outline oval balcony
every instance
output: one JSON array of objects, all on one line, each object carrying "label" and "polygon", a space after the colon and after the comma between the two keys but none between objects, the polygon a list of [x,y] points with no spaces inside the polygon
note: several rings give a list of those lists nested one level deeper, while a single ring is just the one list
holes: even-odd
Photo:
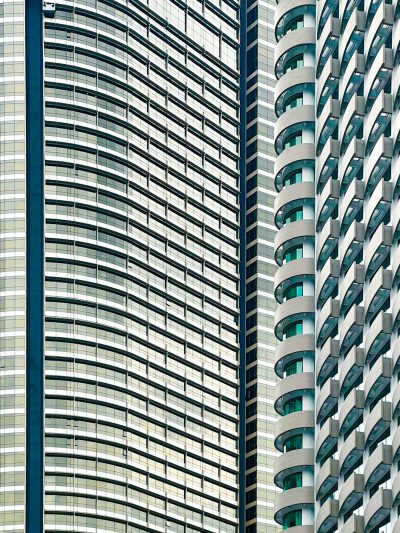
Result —
[{"label": "oval balcony", "polygon": [[317,158],[316,163],[316,174],[317,192],[320,193],[323,189],[328,180],[334,173],[337,168],[338,164],[339,156],[339,141],[330,138],[325,145],[321,152]]},{"label": "oval balcony", "polygon": [[368,448],[379,440],[385,432],[389,429],[391,420],[391,403],[380,400],[367,417],[365,423],[365,439],[366,441],[365,446]]},{"label": "oval balcony", "polygon": [[287,415],[279,420],[279,424],[275,424],[275,446],[279,451],[283,452],[283,444],[286,440],[288,438],[294,435],[302,434],[309,431],[314,431],[315,423],[314,419],[315,415],[314,411],[299,411]]},{"label": "oval balcony", "polygon": [[274,281],[274,288],[275,296],[279,304],[283,302],[283,295],[285,290],[292,285],[305,280],[313,280],[315,275],[314,260],[313,258],[299,258],[301,259],[294,260],[288,263],[284,264],[276,271]]},{"label": "oval balcony", "polygon": [[[381,311],[377,316],[377,317],[371,325],[365,337],[365,349],[364,347],[365,355],[365,363],[369,364],[382,354],[389,350],[389,343],[392,331],[392,315],[389,313],[385,313]],[[377,391],[371,391],[374,397],[373,392]]]},{"label": "oval balcony", "polygon": [[340,291],[339,295],[340,301],[340,310],[341,314],[345,315],[347,311],[355,302],[362,291],[364,286],[364,266],[356,263],[353,263],[346,273],[340,284]]},{"label": "oval balcony", "polygon": [[316,86],[316,100],[317,116],[319,116],[324,108],[325,105],[338,86],[340,74],[340,64],[338,59],[334,59],[331,55],[326,62],[322,70]]},{"label": "oval balcony", "polygon": [[342,356],[345,356],[351,348],[359,343],[361,339],[365,323],[364,318],[364,308],[354,305],[348,312],[343,321],[339,333],[340,339],[340,352]]},{"label": "oval balcony", "polygon": [[276,83],[275,90],[275,110],[278,117],[280,117],[285,111],[284,105],[288,98],[308,87],[313,89],[315,83],[314,68],[312,67],[303,67],[301,68],[287,71]]},{"label": "oval balcony", "polygon": [[340,27],[339,19],[336,18],[330,15],[326,22],[317,42],[316,53],[316,75],[319,77],[324,66],[328,60],[334,53],[339,43]]},{"label": "oval balcony", "polygon": [[316,295],[317,307],[319,309],[323,307],[327,300],[332,294],[333,292],[337,292],[338,282],[340,271],[340,264],[338,260],[334,259],[329,259],[325,264],[319,273],[317,283]]},{"label": "oval balcony", "polygon": [[314,502],[313,495],[314,491],[313,487],[298,487],[276,494],[274,512],[275,513],[274,518],[277,523],[282,524],[284,514],[297,509],[313,508]]},{"label": "oval balcony", "polygon": [[348,187],[357,176],[364,162],[364,141],[355,137],[353,137],[349,144],[345,153],[341,158],[339,164],[339,174],[341,177],[340,184],[341,182],[341,194],[343,197]]},{"label": "oval balcony", "polygon": [[317,396],[316,403],[316,420],[317,424],[321,424],[325,422],[327,418],[332,416],[337,410],[338,401],[339,393],[339,384],[337,380],[332,379],[328,379],[321,388]]},{"label": "oval balcony", "polygon": [[374,58],[389,37],[392,30],[394,19],[393,6],[382,2],[376,10],[366,33],[364,44],[365,46],[365,54],[367,59],[366,64],[367,68],[369,68]]},{"label": "oval balcony", "polygon": [[278,118],[275,124],[274,134],[275,140],[275,149],[278,155],[285,149],[285,141],[288,136],[295,132],[300,131],[305,128],[313,128],[315,123],[314,112],[314,105],[304,105],[300,107],[289,109]]},{"label": "oval balcony", "polygon": [[363,97],[354,94],[350,100],[343,115],[339,130],[339,137],[341,141],[340,153],[343,155],[346,151],[351,141],[357,134],[363,123],[365,112],[365,105]]},{"label": "oval balcony", "polygon": [[328,533],[335,530],[338,521],[339,513],[339,504],[338,500],[332,499],[327,499],[321,506],[318,512],[316,519],[316,533]]},{"label": "oval balcony", "polygon": [[315,386],[315,378],[314,373],[304,373],[295,374],[287,377],[278,382],[275,388],[275,402],[274,406],[276,411],[283,416],[284,414],[284,406],[290,399],[307,394],[313,393]]},{"label": "oval balcony", "polygon": [[364,354],[364,349],[359,347],[353,346],[347,354],[345,359],[341,362],[339,373],[339,380],[340,394],[345,395],[351,387],[352,388],[359,381],[363,373],[365,357]]},{"label": "oval balcony", "polygon": [[366,280],[370,280],[389,255],[392,243],[393,230],[391,226],[385,226],[384,224],[380,224],[371,238],[365,245],[364,259]]},{"label": "oval balcony", "polygon": [[390,291],[392,287],[392,272],[381,267],[372,279],[364,296],[366,324],[383,308],[386,307],[390,295]]},{"label": "oval balcony", "polygon": [[290,248],[295,245],[304,243],[307,240],[314,240],[314,220],[300,220],[288,224],[278,231],[275,237],[275,256],[276,262],[280,265],[282,265],[284,253]]},{"label": "oval balcony", "polygon": [[337,489],[338,480],[339,476],[339,463],[336,459],[329,458],[323,465],[320,469],[316,477],[315,485],[316,497],[319,500],[331,494]]},{"label": "oval balcony", "polygon": [[386,475],[390,473],[390,469],[392,464],[392,446],[380,443],[368,458],[365,464],[364,472],[365,490],[368,491],[373,487],[380,483]]},{"label": "oval balcony", "polygon": [[314,335],[310,334],[305,334],[297,336],[290,337],[277,344],[275,351],[275,372],[283,379],[284,368],[291,362],[307,356],[312,356],[314,353],[314,348],[315,344]]},{"label": "oval balcony", "polygon": [[364,219],[366,230],[366,238],[369,238],[383,220],[388,213],[393,200],[393,190],[392,183],[380,180],[373,191],[366,204],[364,211]]},{"label": "oval balcony", "polygon": [[338,440],[339,432],[339,421],[331,418],[321,427],[317,433],[315,444],[315,452],[316,462],[320,462],[324,460],[328,455],[330,455],[337,444]]},{"label": "oval balcony", "polygon": [[359,215],[364,206],[364,182],[356,179],[353,179],[341,199],[340,212],[339,216],[341,223],[341,234],[344,235],[354,220],[359,217]]},{"label": "oval balcony", "polygon": [[285,29],[293,18],[306,13],[315,13],[315,0],[280,0],[275,11],[275,31],[276,39],[279,40],[285,35]]},{"label": "oval balcony", "polygon": [[275,48],[275,74],[278,79],[283,75],[286,62],[288,60],[299,52],[303,52],[309,49],[312,54],[315,48],[315,31],[313,27],[308,27],[295,30],[288,33],[280,39]]},{"label": "oval balcony", "polygon": [[336,249],[337,249],[339,236],[339,220],[330,219],[325,225],[317,237],[316,250],[316,265],[318,270],[321,270],[326,262]]},{"label": "oval balcony", "polygon": [[341,487],[339,494],[339,508],[340,514],[345,514],[349,511],[354,509],[362,504],[363,495],[364,489],[364,479],[362,474],[353,473],[344,481]]},{"label": "oval balcony", "polygon": [[316,383],[320,386],[332,375],[337,372],[339,353],[339,341],[335,339],[328,339],[328,340],[317,353],[315,369],[316,369]]},{"label": "oval balcony", "polygon": [[356,52],[351,58],[341,79],[339,90],[339,96],[341,103],[341,109],[343,112],[348,103],[364,81],[365,67],[365,59],[363,55]]},{"label": "oval balcony", "polygon": [[325,105],[317,122],[316,139],[316,152],[318,156],[322,151],[329,138],[333,135],[338,126],[340,111],[339,101],[331,97]]},{"label": "oval balcony", "polygon": [[331,177],[322,191],[317,200],[316,213],[316,217],[317,231],[321,230],[323,226],[331,216],[333,212],[338,206],[340,183],[336,180]]},{"label": "oval balcony", "polygon": [[382,47],[374,58],[372,63],[365,76],[365,84],[364,93],[366,96],[366,110],[369,110],[373,102],[381,92],[392,75],[393,65],[393,50],[385,47]]},{"label": "oval balcony", "polygon": [[278,306],[275,315],[275,334],[279,340],[283,340],[283,331],[289,324],[295,321],[306,318],[314,318],[314,296],[301,296],[289,300]]},{"label": "oval balcony", "polygon": [[281,154],[277,156],[275,163],[275,186],[278,192],[282,190],[284,180],[290,172],[301,169],[304,167],[308,167],[313,168],[315,163],[315,148],[314,144],[308,143],[297,145],[285,149]]},{"label": "oval balcony", "polygon": [[317,317],[316,332],[316,342],[318,349],[322,346],[338,325],[339,313],[339,301],[332,298],[328,300],[320,311]]},{"label": "oval balcony", "polygon": [[366,141],[366,153],[369,154],[379,139],[383,134],[391,120],[393,111],[392,94],[386,94],[382,90],[372,104],[368,114],[367,113],[364,125],[364,134]]},{"label": "oval balcony", "polygon": [[274,465],[274,483],[282,489],[284,480],[290,474],[303,471],[305,469],[314,469],[314,453],[313,449],[299,449],[297,450],[293,450],[285,453],[276,458]]},{"label": "oval balcony", "polygon": [[387,489],[379,488],[377,492],[375,492],[367,502],[365,506],[364,513],[365,533],[372,533],[378,526],[381,527],[390,521],[390,514],[392,507],[392,491]]},{"label": "oval balcony", "polygon": [[364,39],[365,27],[365,14],[361,11],[355,9],[350,16],[341,37],[342,62],[341,67],[341,75],[343,76],[348,65],[353,55],[358,49]]},{"label": "oval balcony", "polygon": [[370,153],[368,155],[365,161],[365,177],[366,181],[365,185],[366,189],[365,191],[367,195],[371,195],[378,182],[385,177],[385,175],[391,164],[393,153],[393,139],[381,136]]},{"label": "oval balcony", "polygon": [[379,358],[374,365],[369,371],[365,379],[364,385],[365,401],[365,406],[367,407],[372,403],[376,402],[378,398],[383,396],[388,392],[392,375],[392,360],[387,357],[379,357]]},{"label": "oval balcony", "polygon": [[358,222],[354,221],[350,226],[346,234],[343,239],[341,248],[340,252],[341,270],[343,274],[350,268],[351,264],[355,261],[362,250],[364,242],[365,229],[363,224]]},{"label": "oval balcony", "polygon": [[348,477],[348,473],[352,471],[356,467],[358,462],[362,458],[364,450],[364,433],[360,431],[353,431],[343,443],[340,449],[339,454],[339,465],[340,475],[343,476]]},{"label": "oval balcony", "polygon": [[364,518],[362,515],[358,515],[352,514],[347,520],[342,527],[340,531],[340,533],[364,533]]},{"label": "oval balcony", "polygon": [[275,223],[279,229],[284,225],[285,218],[290,211],[296,208],[306,205],[310,205],[314,206],[314,182],[300,182],[284,188],[281,192],[279,192],[275,199],[274,211],[275,213]]},{"label": "oval balcony", "polygon": [[339,429],[340,435],[344,435],[352,428],[357,426],[362,420],[364,404],[364,392],[361,390],[353,389],[344,400],[339,411]]}]

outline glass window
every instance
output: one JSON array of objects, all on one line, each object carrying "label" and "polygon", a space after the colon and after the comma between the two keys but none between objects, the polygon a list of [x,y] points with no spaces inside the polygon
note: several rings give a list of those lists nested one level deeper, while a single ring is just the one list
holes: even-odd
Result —
[{"label": "glass window", "polygon": [[283,259],[283,263],[287,263],[294,260],[299,259],[303,257],[303,250],[302,245],[298,245],[293,247],[292,247],[285,252]]},{"label": "glass window", "polygon": [[302,143],[302,133],[300,132],[295,132],[291,134],[285,139],[283,147],[285,149],[289,147],[295,146]]},{"label": "glass window", "polygon": [[303,296],[303,285],[301,282],[287,288],[284,292],[283,295],[283,300],[286,301],[296,297]]},{"label": "glass window", "polygon": [[284,32],[285,34],[291,31],[304,27],[304,20],[303,15],[299,15],[291,20],[285,25]]},{"label": "glass window", "polygon": [[287,61],[284,68],[284,73],[288,72],[288,71],[296,69],[301,67],[304,66],[304,59],[303,54],[298,54],[292,58]]},{"label": "glass window", "polygon": [[302,472],[299,472],[291,474],[284,479],[283,484],[283,490],[289,490],[293,488],[301,487],[302,485]]},{"label": "glass window", "polygon": [[298,526],[302,525],[302,510],[296,510],[288,513],[284,515],[283,520],[283,528],[284,530],[289,528]]},{"label": "glass window", "polygon": [[299,449],[302,449],[303,439],[302,435],[294,435],[285,440],[283,445],[284,449],[284,452],[287,452]]},{"label": "glass window", "polygon": [[283,181],[283,187],[285,187],[298,183],[302,182],[302,172],[303,171],[299,170],[298,171],[294,171],[289,174],[288,175]]},{"label": "glass window", "polygon": [[285,103],[284,108],[284,112],[288,109],[295,108],[300,106],[303,105],[303,97],[302,93],[297,93],[288,98]]},{"label": "glass window", "polygon": [[303,333],[303,325],[302,321],[297,321],[288,325],[283,331],[283,338],[285,339],[289,338],[293,336],[300,335]]},{"label": "glass window", "polygon": [[302,207],[300,207],[290,211],[286,216],[283,221],[284,224],[286,224],[297,221],[303,219],[303,211]]},{"label": "glass window", "polygon": [[284,369],[284,373],[285,377],[296,374],[301,373],[303,370],[303,362],[300,358],[300,360],[294,361],[287,364]]},{"label": "glass window", "polygon": [[302,410],[302,397],[300,396],[301,397],[296,397],[291,399],[287,401],[283,408],[284,414],[285,415],[292,414],[290,413],[298,412]]}]

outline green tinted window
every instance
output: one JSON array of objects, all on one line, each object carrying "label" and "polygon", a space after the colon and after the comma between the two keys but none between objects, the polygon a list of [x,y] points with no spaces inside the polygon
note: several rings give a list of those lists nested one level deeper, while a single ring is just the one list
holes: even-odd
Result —
[{"label": "green tinted window", "polygon": [[283,530],[293,527],[302,525],[302,511],[300,510],[295,510],[297,511],[292,511],[284,515],[283,520]]},{"label": "green tinted window", "polygon": [[302,410],[302,397],[297,397],[289,400],[284,406],[284,415],[287,415],[292,413],[297,412]]},{"label": "green tinted window", "polygon": [[297,321],[293,323],[288,325],[283,331],[283,337],[284,339],[298,335],[301,335],[303,332],[302,321]]},{"label": "green tinted window", "polygon": [[302,245],[301,245],[290,248],[284,255],[283,260],[284,264],[285,263],[298,259],[302,258],[303,256],[303,252]]},{"label": "green tinted window", "polygon": [[283,299],[284,301],[289,300],[296,297],[303,296],[303,285],[302,283],[298,283],[289,287],[284,291],[283,295]]},{"label": "green tinted window", "polygon": [[301,373],[303,370],[303,362],[302,360],[298,360],[290,363],[286,365],[284,371],[285,377],[296,374]]}]

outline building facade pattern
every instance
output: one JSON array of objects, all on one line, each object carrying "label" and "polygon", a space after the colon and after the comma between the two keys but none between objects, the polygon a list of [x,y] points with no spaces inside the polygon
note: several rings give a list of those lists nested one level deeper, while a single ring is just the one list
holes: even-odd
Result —
[{"label": "building facade pattern", "polygon": [[273,244],[276,231],[274,221],[274,202],[276,194],[274,187],[274,129],[275,117],[273,96],[275,83],[273,58],[275,45],[274,21],[275,1],[247,1],[246,8],[246,26],[245,59],[246,71],[242,77],[245,94],[245,150],[243,154],[246,174],[245,197],[246,254],[244,275],[246,279],[245,300],[246,331],[245,352],[246,405],[245,446],[246,460],[245,499],[245,519],[244,532],[249,533],[273,533],[280,530],[274,521],[274,500],[277,489],[274,485],[274,463],[278,453],[274,448],[274,425],[277,418],[274,408],[274,395],[276,380],[274,369],[275,346],[274,325],[275,302],[273,281],[276,269]]},{"label": "building facade pattern", "polygon": [[[398,462],[400,449],[399,410],[399,257],[399,76],[399,6],[397,2],[322,1],[315,8],[309,0],[293,2],[284,0],[278,5],[276,72],[278,77],[276,99],[278,117],[276,135],[278,158],[276,174],[278,191],[284,183],[275,215],[285,221],[276,241],[277,260],[281,265],[276,278],[277,299],[281,304],[277,311],[276,334],[283,341],[278,348],[277,373],[284,378],[277,388],[276,408],[283,416],[275,443],[287,452],[277,467],[277,484],[283,483],[284,497],[276,501],[275,518],[291,532],[312,532],[327,533],[332,531],[370,533],[400,531],[399,506],[400,491]],[[294,287],[289,305],[285,300],[285,282]],[[303,169],[299,174],[287,174],[294,167]],[[315,92],[306,97],[315,80]]]},{"label": "building facade pattern", "polygon": [[[46,244],[45,283],[45,481],[44,531],[143,533],[169,530],[176,533],[238,532],[238,202],[239,4],[233,0],[175,2],[171,1],[67,0],[44,3],[45,189]],[[1,382],[0,471],[0,531],[25,531],[24,485],[25,445],[25,288],[24,1],[0,2],[2,89],[0,97],[2,142],[0,189],[2,203],[0,267],[2,287],[0,378]]]}]

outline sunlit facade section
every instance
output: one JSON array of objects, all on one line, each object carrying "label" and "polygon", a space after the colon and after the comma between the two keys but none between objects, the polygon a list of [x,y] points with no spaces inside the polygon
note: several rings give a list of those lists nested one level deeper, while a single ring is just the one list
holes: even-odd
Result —
[{"label": "sunlit facade section", "polygon": [[1,299],[0,314],[0,517],[0,531],[25,532],[24,502],[25,498],[25,389],[26,379],[25,348],[25,279],[26,275],[25,256],[25,83],[24,46],[24,1],[16,1],[0,2],[0,72],[0,268]]},{"label": "sunlit facade section", "polygon": [[54,12],[45,17],[46,326],[45,531],[142,533],[171,531],[178,533],[217,532],[234,533],[238,530],[238,40],[238,4],[232,0],[217,2],[123,1],[57,1]]}]

